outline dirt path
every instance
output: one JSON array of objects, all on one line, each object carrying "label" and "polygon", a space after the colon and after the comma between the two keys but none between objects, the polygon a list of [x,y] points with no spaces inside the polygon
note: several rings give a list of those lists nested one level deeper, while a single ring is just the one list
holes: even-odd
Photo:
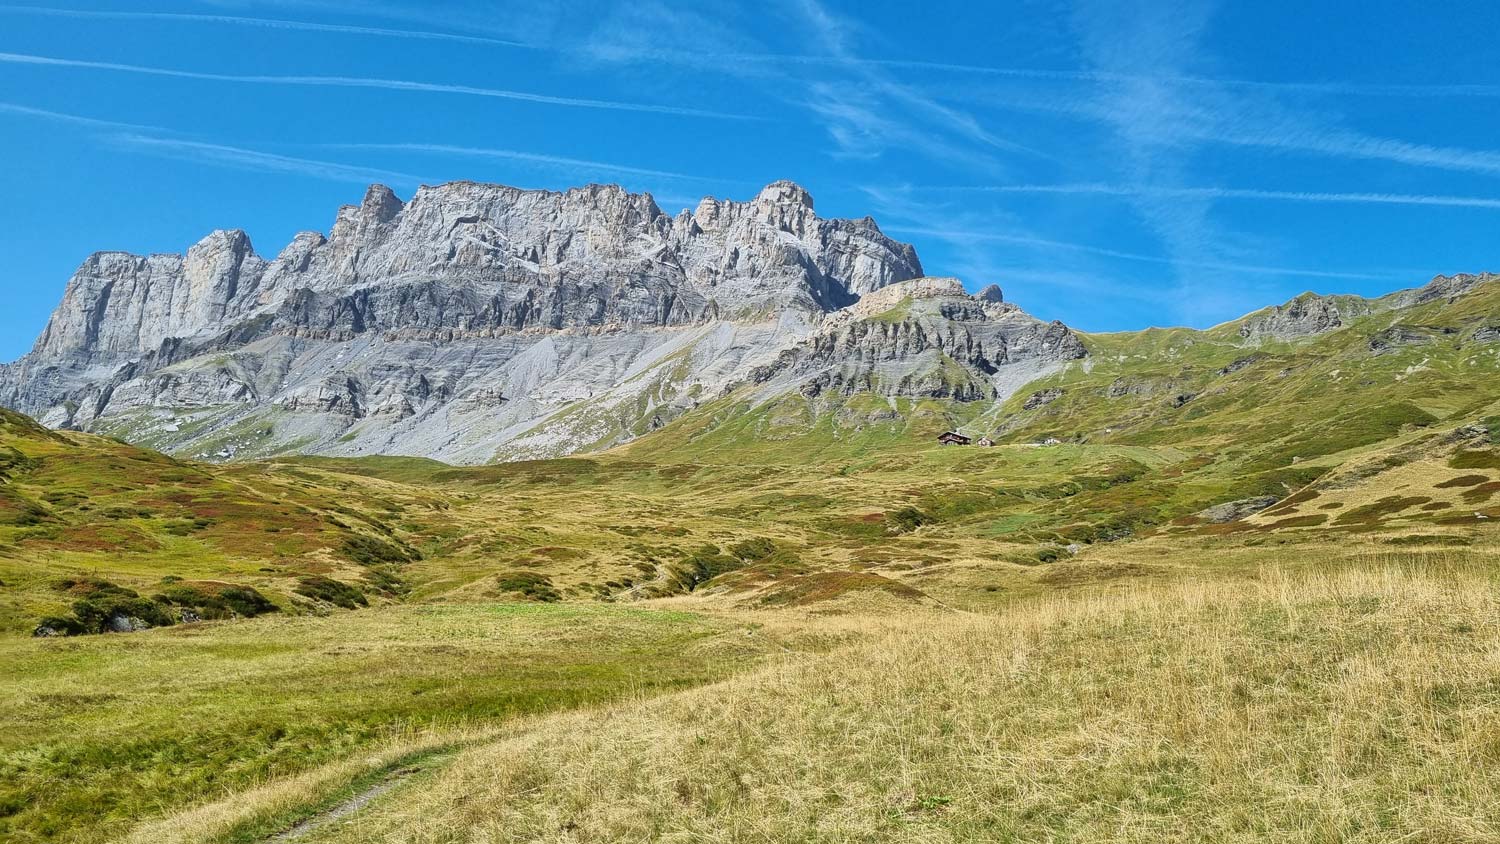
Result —
[{"label": "dirt path", "polygon": [[409,765],[392,771],[382,778],[349,798],[318,812],[299,822],[290,828],[264,840],[270,844],[280,844],[297,841],[309,834],[341,821],[358,812],[376,799],[395,788],[411,776],[424,770],[423,765]]}]

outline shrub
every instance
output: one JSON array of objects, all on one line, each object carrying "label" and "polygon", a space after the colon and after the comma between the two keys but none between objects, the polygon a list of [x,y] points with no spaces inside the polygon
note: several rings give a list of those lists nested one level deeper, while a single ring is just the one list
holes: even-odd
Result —
[{"label": "shrub", "polygon": [[163,603],[189,610],[204,619],[224,619],[238,616],[247,618],[278,611],[277,607],[259,591],[251,587],[228,585],[203,585],[183,583],[172,583],[156,599]]},{"label": "shrub", "polygon": [[706,544],[687,554],[685,559],[673,565],[670,569],[670,581],[681,591],[691,592],[704,583],[722,574],[745,567],[745,561],[735,556],[723,554],[716,545]]},{"label": "shrub", "polygon": [[1429,535],[1417,534],[1392,538],[1385,540],[1387,544],[1402,546],[1427,546],[1466,547],[1472,545],[1472,540],[1466,537],[1451,535]]},{"label": "shrub", "polygon": [[299,595],[347,609],[368,606],[368,601],[363,592],[356,587],[330,578],[314,575],[299,577],[299,585],[292,591]]},{"label": "shrub", "polygon": [[71,618],[50,617],[41,624],[66,635],[76,635],[109,632],[127,620],[132,627],[141,626],[149,627],[166,626],[176,623],[177,619],[163,603],[142,597],[136,591],[96,578],[82,578],[61,580],[55,587],[77,597],[71,608]]},{"label": "shrub", "polygon": [[397,543],[359,534],[355,534],[346,538],[340,550],[347,559],[360,565],[371,566],[384,564],[399,565],[420,559],[420,554],[413,549]]},{"label": "shrub", "polygon": [[562,596],[555,588],[550,577],[536,572],[519,570],[500,574],[496,581],[497,587],[503,591],[518,594],[530,600],[545,602],[556,602],[561,600]]},{"label": "shrub", "polygon": [[1486,482],[1490,479],[1485,475],[1472,474],[1459,476],[1433,485],[1440,489],[1446,489],[1477,486]]},{"label": "shrub", "polygon": [[112,506],[101,511],[100,515],[107,519],[116,520],[149,519],[154,517],[154,512],[146,508],[125,506]]},{"label": "shrub", "polygon": [[885,520],[886,533],[892,535],[899,535],[911,532],[924,525],[932,522],[931,517],[914,507],[907,506],[886,514]]},{"label": "shrub", "polygon": [[741,541],[730,547],[729,551],[731,555],[743,561],[756,561],[766,559],[777,551],[776,545],[770,538],[757,537]]},{"label": "shrub", "polygon": [[392,565],[367,566],[366,581],[383,593],[395,597],[401,597],[410,593],[410,586],[400,577],[399,569]]},{"label": "shrub", "polygon": [[1500,451],[1479,449],[1460,451],[1453,455],[1448,464],[1452,469],[1500,469]]}]

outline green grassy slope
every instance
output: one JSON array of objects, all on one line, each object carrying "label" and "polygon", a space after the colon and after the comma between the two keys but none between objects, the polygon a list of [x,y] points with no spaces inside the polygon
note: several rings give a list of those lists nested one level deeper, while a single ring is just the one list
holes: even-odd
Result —
[{"label": "green grassy slope", "polygon": [[498,724],[517,716],[593,704],[625,695],[682,688],[721,677],[761,655],[768,643],[724,622],[689,613],[606,607],[483,604],[397,606],[324,618],[275,616],[218,625],[165,628],[132,634],[55,639],[0,638],[0,661],[7,679],[0,691],[0,839],[16,843],[108,841],[144,818],[376,749]]},{"label": "green grassy slope", "polygon": [[[1238,330],[1257,315],[1209,330],[1161,329],[1084,337],[1092,356],[1024,388],[997,409],[971,404],[905,400],[894,402],[866,394],[808,399],[794,394],[760,406],[734,395],[705,406],[665,429],[619,450],[635,460],[821,468],[882,485],[923,483],[927,489],[904,502],[991,536],[1011,535],[1026,540],[1088,543],[1159,531],[1214,504],[1253,497],[1285,498],[1347,466],[1364,465],[1359,482],[1378,485],[1380,472],[1411,463],[1434,470],[1403,483],[1429,486],[1449,479],[1438,469],[1457,448],[1488,449],[1483,431],[1456,436],[1455,430],[1500,419],[1500,281],[1491,279],[1459,297],[1394,309],[1380,302],[1345,310],[1374,312],[1352,317],[1338,330],[1293,340],[1251,341]],[[1046,457],[1024,456],[1018,449],[966,450],[971,459],[941,457],[929,439],[950,426],[974,435],[988,433],[1017,448],[1055,440]],[[1452,518],[1435,507],[1405,520],[1436,522]],[[1030,471],[1038,463],[1050,465],[1051,472]]]},{"label": "green grassy slope", "polygon": [[328,603],[300,593],[311,592],[307,584],[334,580],[369,594],[363,601],[397,597],[405,590],[401,571],[430,538],[421,531],[395,527],[408,512],[441,514],[442,495],[347,478],[326,485],[292,472],[275,472],[259,466],[212,467],[189,463],[97,436],[50,431],[17,414],[0,410],[0,583],[0,630],[29,632],[41,616],[68,616],[80,600],[88,599],[101,581],[150,598],[164,593],[217,595],[227,588],[255,589],[284,612],[322,611]]}]

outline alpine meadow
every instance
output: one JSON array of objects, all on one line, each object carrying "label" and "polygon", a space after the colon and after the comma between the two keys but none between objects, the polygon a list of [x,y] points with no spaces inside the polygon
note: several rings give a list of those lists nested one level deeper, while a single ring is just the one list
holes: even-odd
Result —
[{"label": "alpine meadow", "polygon": [[0,7],[0,148],[14,163],[0,256],[7,262],[0,428],[0,841],[155,844],[617,842],[1297,842],[1301,844],[1479,844],[1500,838],[1500,306],[1494,187],[1496,68],[1465,60],[1500,23],[1496,11],[1265,7],[1263,21],[1198,0],[1022,3],[1007,11],[787,0],[756,8],[599,3],[164,2]]}]

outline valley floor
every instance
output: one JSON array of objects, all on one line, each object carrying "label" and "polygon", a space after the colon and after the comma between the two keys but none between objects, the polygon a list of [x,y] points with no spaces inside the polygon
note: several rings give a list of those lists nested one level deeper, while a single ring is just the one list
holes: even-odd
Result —
[{"label": "valley floor", "polygon": [[[1488,554],[1412,553],[1320,571],[1265,570],[1248,576],[1146,583],[1022,601],[1000,614],[929,612],[893,618],[854,613],[798,619],[799,641],[846,642],[838,647],[796,648],[733,677],[704,687],[517,722],[453,742],[451,754],[415,770],[358,810],[299,839],[318,842],[687,841],[1095,841],[1482,842],[1500,838],[1500,693],[1500,594]],[[366,759],[348,760],[147,824],[128,839],[141,842],[247,840],[356,791],[343,786],[434,746],[429,738]]]}]

